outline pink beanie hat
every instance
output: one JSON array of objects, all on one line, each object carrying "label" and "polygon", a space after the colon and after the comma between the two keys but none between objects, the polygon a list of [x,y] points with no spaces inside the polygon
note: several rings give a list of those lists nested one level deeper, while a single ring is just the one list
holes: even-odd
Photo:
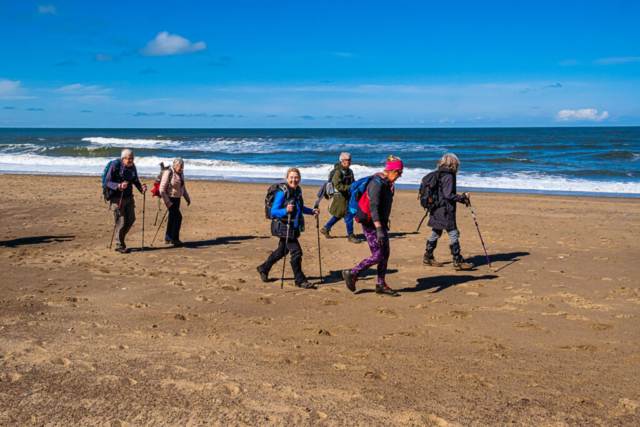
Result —
[{"label": "pink beanie hat", "polygon": [[403,164],[401,160],[396,160],[398,161],[387,161],[386,164],[385,170],[390,171],[404,170],[403,169]]}]

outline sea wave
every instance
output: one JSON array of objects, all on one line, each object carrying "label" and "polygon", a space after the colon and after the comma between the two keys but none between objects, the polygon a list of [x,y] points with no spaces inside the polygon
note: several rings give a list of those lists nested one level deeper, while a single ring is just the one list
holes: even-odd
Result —
[{"label": "sea wave", "polygon": [[[462,172],[458,176],[457,182],[459,187],[485,189],[551,191],[563,192],[640,194],[640,182],[599,181],[538,173],[521,172],[517,173],[471,174]],[[8,154],[0,154],[0,172],[84,175],[100,175],[111,158],[103,157],[56,157],[33,154],[16,155]],[[185,173],[187,178],[222,178],[228,180],[277,180],[283,178],[289,166],[267,165],[254,165],[232,161],[209,159],[187,159],[185,161]],[[169,157],[148,156],[135,158],[139,174],[151,177],[159,172],[159,162],[170,163],[173,159]],[[318,182],[326,179],[334,164],[321,164],[313,166],[299,166],[303,179]],[[431,169],[421,168],[406,168],[399,184],[418,185],[423,177]],[[379,167],[355,165],[352,168],[356,177],[366,176],[381,171]]]}]

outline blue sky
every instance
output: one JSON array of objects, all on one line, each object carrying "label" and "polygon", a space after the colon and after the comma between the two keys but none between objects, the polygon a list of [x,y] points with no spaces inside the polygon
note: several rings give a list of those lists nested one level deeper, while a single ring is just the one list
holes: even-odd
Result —
[{"label": "blue sky", "polygon": [[127,1],[92,2],[76,0],[44,2],[0,1],[0,126],[18,127],[466,127],[509,126],[640,125],[640,31],[637,23],[640,7],[637,1],[505,2],[390,2],[368,1],[279,2]]}]

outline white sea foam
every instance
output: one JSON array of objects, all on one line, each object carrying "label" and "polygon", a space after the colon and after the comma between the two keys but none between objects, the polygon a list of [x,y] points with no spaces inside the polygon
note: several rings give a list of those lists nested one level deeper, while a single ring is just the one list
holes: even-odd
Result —
[{"label": "white sea foam", "polygon": [[[597,193],[640,194],[640,182],[610,182],[581,179],[572,179],[535,173],[517,173],[485,175],[460,173],[457,181],[459,187],[484,189],[523,190]],[[56,157],[33,154],[14,155],[10,154],[0,154],[0,172],[100,175],[111,158],[69,157]],[[254,165],[243,163],[210,159],[185,159],[185,171],[187,178],[223,178],[229,180],[257,179],[274,180],[283,178],[289,166],[265,165]],[[159,172],[158,164],[162,162],[171,164],[172,158],[149,157],[137,157],[135,161],[140,175],[154,176]],[[334,164],[323,164],[315,166],[299,166],[304,180],[324,181]],[[406,168],[399,184],[419,184],[422,178],[431,169],[413,168]],[[357,178],[378,172],[382,168],[354,165],[353,170]]]}]

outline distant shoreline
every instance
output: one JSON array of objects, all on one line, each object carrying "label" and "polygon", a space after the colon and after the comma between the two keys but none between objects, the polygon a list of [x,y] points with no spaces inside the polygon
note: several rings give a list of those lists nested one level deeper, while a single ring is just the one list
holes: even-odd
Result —
[{"label": "distant shoreline", "polygon": [[[478,193],[522,194],[531,195],[559,196],[582,197],[590,198],[599,197],[627,199],[636,199],[640,198],[640,194],[632,193],[581,192],[542,190],[514,189],[494,189],[479,187],[468,187],[458,186],[458,192],[468,191]],[[266,184],[280,181],[276,179],[260,178],[246,178],[228,179],[222,176],[218,177],[191,177],[186,173],[185,180],[210,181],[214,181],[232,183],[255,184]],[[0,171],[0,175],[10,176],[14,175],[19,176],[53,176],[58,177],[66,175],[71,178],[99,178],[101,174],[88,174],[80,173],[66,174],[62,173],[6,172]],[[317,186],[321,185],[323,181],[303,178],[302,186]],[[400,183],[396,185],[399,190],[417,190],[420,186],[412,184],[404,184]],[[151,179],[155,179],[156,174],[139,174],[144,178]]]}]

